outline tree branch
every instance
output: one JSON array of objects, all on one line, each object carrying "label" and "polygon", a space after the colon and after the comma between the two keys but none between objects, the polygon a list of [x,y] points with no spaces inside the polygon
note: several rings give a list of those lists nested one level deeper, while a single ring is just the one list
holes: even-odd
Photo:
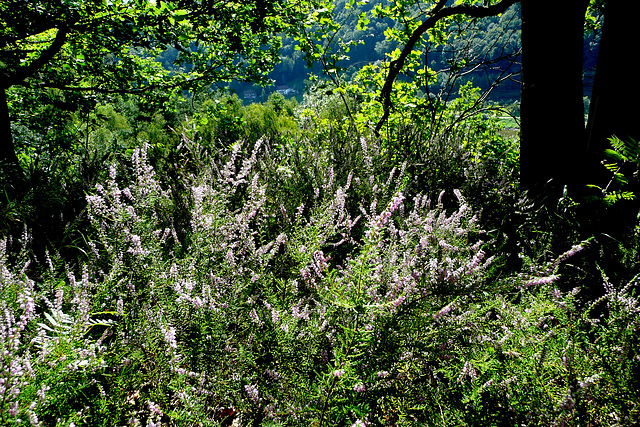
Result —
[{"label": "tree branch", "polygon": [[431,13],[430,17],[419,26],[411,35],[401,52],[399,57],[390,63],[388,73],[380,93],[380,99],[383,104],[383,115],[375,127],[375,133],[378,135],[382,127],[389,116],[391,105],[391,94],[394,83],[398,75],[404,66],[406,61],[423,34],[436,25],[440,20],[450,16],[463,14],[473,18],[480,18],[497,15],[504,12],[512,5],[519,2],[521,0],[503,0],[496,4],[485,7],[464,4],[447,7],[444,7],[446,0],[440,0]]},{"label": "tree branch", "polygon": [[28,65],[20,68],[3,82],[1,89],[7,89],[12,86],[23,82],[34,74],[48,63],[62,48],[66,42],[69,29],[66,27],[58,29],[58,30],[55,38],[49,47],[42,52],[42,54]]}]

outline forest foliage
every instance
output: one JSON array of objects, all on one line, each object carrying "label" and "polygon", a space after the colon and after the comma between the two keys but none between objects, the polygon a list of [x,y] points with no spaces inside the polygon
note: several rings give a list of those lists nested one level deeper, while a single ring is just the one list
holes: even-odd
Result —
[{"label": "forest foliage", "polygon": [[[0,423],[4,425],[67,426],[201,426],[621,425],[640,423],[639,223],[616,235],[595,232],[588,226],[592,214],[634,208],[639,152],[637,142],[612,138],[603,169],[611,185],[593,185],[595,196],[576,198],[567,193],[551,200],[527,193],[519,184],[518,104],[507,96],[490,99],[490,93],[519,83],[519,24],[518,7],[488,20],[456,16],[424,36],[423,52],[411,55],[391,95],[392,108],[380,132],[374,130],[385,109],[378,95],[390,63],[430,3],[398,2],[308,2],[302,10],[280,1],[267,11],[274,26],[261,27],[250,19],[262,2],[228,3],[221,16],[174,2],[77,2],[85,8],[134,6],[155,11],[142,22],[122,22],[122,32],[162,25],[157,37],[204,37],[210,44],[182,50],[166,44],[151,58],[120,47],[159,72],[165,80],[144,94],[94,80],[95,90],[77,91],[67,85],[85,85],[90,54],[99,65],[122,67],[102,51],[84,51],[71,45],[59,54],[82,64],[70,70],[60,63],[6,90],[13,141],[24,177],[19,187],[3,173],[0,215]],[[243,73],[248,79],[299,75],[306,60],[316,75],[300,100],[266,89],[264,102],[251,103],[203,78],[194,86],[180,86],[205,68],[216,45],[229,54],[246,47],[257,74]],[[278,66],[271,50],[233,42],[239,28],[259,33],[280,49],[269,37],[291,22]],[[1,17],[4,44],[19,53],[5,29],[18,23],[17,9]],[[10,71],[24,64],[5,55],[1,65]],[[207,22],[219,23],[212,33],[193,33]],[[47,72],[70,77],[55,88]],[[224,75],[211,77],[228,88],[239,88]],[[235,68],[242,59],[219,57]],[[49,30],[37,34],[50,42]],[[588,32],[599,26],[590,18]]]}]

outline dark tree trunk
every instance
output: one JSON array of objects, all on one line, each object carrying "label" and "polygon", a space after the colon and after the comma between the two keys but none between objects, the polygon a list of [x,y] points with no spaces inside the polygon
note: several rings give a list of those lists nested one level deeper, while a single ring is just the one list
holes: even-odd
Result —
[{"label": "dark tree trunk", "polygon": [[637,30],[640,5],[640,1],[608,0],[605,9],[605,16],[590,108],[587,132],[588,150],[591,161],[596,164],[603,158],[604,149],[611,148],[608,140],[613,134],[623,140],[632,139],[640,142],[640,82],[635,75],[635,59],[637,44]]},{"label": "dark tree trunk", "polygon": [[6,95],[6,90],[15,85],[20,84],[35,74],[43,67],[54,58],[57,53],[61,50],[67,40],[67,36],[70,30],[68,26],[64,26],[59,28],[53,41],[50,46],[43,51],[39,56],[28,64],[13,71],[8,73],[3,73],[0,83],[0,169],[3,178],[9,183],[8,189],[15,189],[24,183],[24,174],[20,166],[16,153],[11,128],[11,122]]},{"label": "dark tree trunk", "polygon": [[[613,177],[600,163],[604,158],[604,150],[611,147],[608,139],[614,135],[624,141],[634,140],[640,144],[640,83],[634,73],[636,69],[635,60],[637,44],[637,20],[640,15],[640,1],[607,0],[603,27],[591,101],[586,137],[588,148],[588,163],[591,169],[590,182],[604,188]],[[631,185],[623,188],[609,188],[609,190],[632,190],[635,194],[636,200],[632,202],[625,201],[617,203],[602,215],[596,230],[620,238],[638,223],[637,215],[640,208],[640,182],[632,177],[633,168],[621,171],[629,178]]]},{"label": "dark tree trunk", "polygon": [[5,89],[0,89],[0,167],[2,171],[2,176],[11,187],[16,187],[22,182],[23,174],[19,161],[16,155],[15,146],[13,140],[11,127],[11,123]]},{"label": "dark tree trunk", "polygon": [[522,24],[522,71],[521,116],[521,185],[538,194],[548,194],[549,190],[561,191],[564,185],[577,186],[583,184],[585,179],[584,162],[586,151],[582,76],[583,64],[583,35],[584,21],[588,0],[567,0],[554,6],[539,0],[521,0]]}]

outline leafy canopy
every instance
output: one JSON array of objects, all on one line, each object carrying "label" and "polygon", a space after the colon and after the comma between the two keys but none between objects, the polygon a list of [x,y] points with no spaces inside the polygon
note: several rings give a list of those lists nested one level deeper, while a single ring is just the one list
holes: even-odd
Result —
[{"label": "leafy canopy", "polygon": [[[2,90],[17,85],[34,88],[52,87],[80,91],[93,90],[101,92],[139,92],[158,87],[189,89],[231,79],[265,82],[267,73],[278,60],[280,43],[277,34],[295,30],[299,17],[309,6],[305,2],[282,0],[271,1],[257,0],[240,1],[230,0],[171,1],[157,0],[43,0],[26,2],[21,0],[1,0],[0,5],[0,79]],[[161,67],[154,59],[168,50],[176,52],[171,72]]]}]

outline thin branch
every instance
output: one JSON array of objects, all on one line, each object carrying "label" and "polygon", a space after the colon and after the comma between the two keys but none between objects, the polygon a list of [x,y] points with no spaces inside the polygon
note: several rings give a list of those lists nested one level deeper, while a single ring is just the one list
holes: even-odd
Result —
[{"label": "thin branch", "polygon": [[497,4],[485,7],[464,4],[447,7],[444,7],[446,0],[440,0],[433,10],[430,17],[419,26],[411,35],[397,59],[391,61],[386,79],[380,94],[380,98],[383,105],[383,116],[378,122],[375,128],[375,132],[377,135],[388,118],[391,106],[391,94],[394,82],[404,66],[407,59],[424,33],[433,28],[442,19],[456,15],[464,15],[474,18],[482,18],[490,16],[494,16],[504,12],[520,0],[503,0]]}]

